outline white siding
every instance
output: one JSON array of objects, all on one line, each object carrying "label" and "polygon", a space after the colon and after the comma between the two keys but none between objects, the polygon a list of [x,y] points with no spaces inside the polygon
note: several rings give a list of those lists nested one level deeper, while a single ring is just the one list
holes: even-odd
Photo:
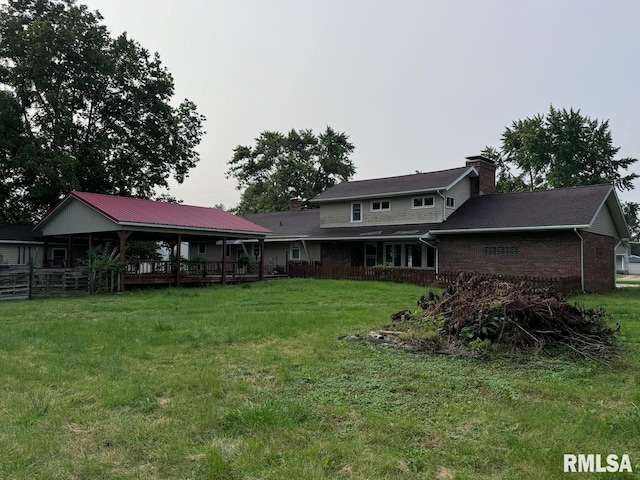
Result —
[{"label": "white siding", "polygon": [[600,211],[596,217],[591,228],[587,231],[594,233],[615,237],[618,238],[617,230],[611,216],[608,206],[605,204]]}]

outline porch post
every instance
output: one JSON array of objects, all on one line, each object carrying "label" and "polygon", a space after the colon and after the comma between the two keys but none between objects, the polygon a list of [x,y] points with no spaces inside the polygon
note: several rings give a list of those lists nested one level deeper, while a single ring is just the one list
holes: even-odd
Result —
[{"label": "porch post", "polygon": [[264,238],[260,238],[262,239],[259,239],[259,251],[260,255],[259,268],[259,280],[263,280],[264,276],[264,249],[265,243]]},{"label": "porch post", "polygon": [[[120,240],[120,252],[119,259],[122,264],[126,267],[126,239],[130,236],[132,232],[122,231],[118,231],[118,236]],[[125,268],[120,274],[119,279],[119,287],[118,292],[124,292],[125,288],[124,282],[125,278]]]},{"label": "porch post", "polygon": [[73,268],[74,264],[73,251],[73,237],[71,234],[68,239],[68,263],[67,268]]},{"label": "porch post", "polygon": [[43,262],[43,268],[48,268],[48,251],[49,237],[45,237],[44,239],[44,243]]},{"label": "porch post", "polygon": [[176,287],[180,287],[181,283],[181,251],[182,235],[178,233],[176,252]]},{"label": "porch post", "polygon": [[227,241],[226,237],[223,237],[222,242],[222,268],[221,283],[224,284],[226,283],[226,271],[227,263],[226,259]]}]

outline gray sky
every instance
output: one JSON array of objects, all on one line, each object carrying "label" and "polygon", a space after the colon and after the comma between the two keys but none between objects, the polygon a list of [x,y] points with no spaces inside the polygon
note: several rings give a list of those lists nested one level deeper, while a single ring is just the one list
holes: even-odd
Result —
[{"label": "gray sky", "polygon": [[[356,148],[352,157],[357,167],[356,180],[463,166],[465,156],[477,154],[486,145],[499,146],[501,133],[512,121],[547,112],[550,106],[580,109],[583,115],[610,122],[614,145],[621,147],[618,157],[640,157],[638,72],[640,1],[546,0],[526,1],[512,0],[396,1],[354,0],[78,0],[103,14],[105,24],[114,35],[125,31],[147,49],[160,54],[163,63],[174,76],[177,104],[184,98],[192,99],[207,118],[199,163],[182,185],[172,185],[171,193],[189,204],[236,206],[240,195],[233,180],[223,176],[235,145],[251,145],[261,131],[312,128],[317,134],[328,125],[349,135]],[[640,202],[640,181],[634,191],[620,194],[621,200]],[[640,164],[632,168],[640,174]]]}]

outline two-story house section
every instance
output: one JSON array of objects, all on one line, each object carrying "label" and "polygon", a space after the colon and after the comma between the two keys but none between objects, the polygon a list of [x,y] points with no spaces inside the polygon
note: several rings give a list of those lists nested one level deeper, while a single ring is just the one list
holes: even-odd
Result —
[{"label": "two-story house section", "polygon": [[473,196],[495,192],[495,163],[489,159],[479,156],[467,158],[466,166],[440,171],[341,183],[317,196],[314,200],[320,204],[320,227],[307,238],[321,241],[322,263],[326,265],[374,266],[383,264],[397,267],[418,268],[436,268],[436,249],[422,238],[429,230],[444,221],[459,207]]}]

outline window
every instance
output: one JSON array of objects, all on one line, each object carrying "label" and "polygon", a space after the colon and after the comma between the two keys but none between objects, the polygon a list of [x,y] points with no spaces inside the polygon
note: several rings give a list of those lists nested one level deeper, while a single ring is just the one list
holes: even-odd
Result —
[{"label": "window", "polygon": [[455,198],[453,197],[447,196],[446,199],[446,207],[449,208],[455,208]]},{"label": "window", "polygon": [[253,248],[253,254],[254,258],[259,258],[260,256],[260,246],[258,245],[254,245]]},{"label": "window", "polygon": [[365,246],[365,267],[374,267],[377,263],[377,247],[376,243],[366,243]]},{"label": "window", "polygon": [[296,242],[291,244],[290,259],[291,260],[300,260],[300,244]]},{"label": "window", "polygon": [[204,242],[199,242],[198,245],[198,254],[206,254],[206,243]]},{"label": "window", "polygon": [[410,244],[405,246],[405,259],[404,266],[411,268],[422,268],[422,246],[419,244]]},{"label": "window", "polygon": [[399,244],[386,244],[385,247],[385,263],[391,265],[395,267],[402,267],[402,256],[401,251],[403,246]]},{"label": "window", "polygon": [[434,205],[434,197],[432,196],[427,196],[423,197],[414,197],[412,200],[412,208],[432,208]]},{"label": "window", "polygon": [[58,267],[66,266],[67,254],[67,248],[52,248],[52,256],[53,266]]},{"label": "window", "polygon": [[484,255],[508,255],[513,256],[518,255],[518,247],[510,246],[490,246],[484,247]]},{"label": "window", "polygon": [[379,211],[389,211],[390,209],[390,200],[375,200],[371,202],[371,210],[372,212]]},{"label": "window", "polygon": [[361,203],[357,202],[356,203],[352,203],[351,208],[351,222],[362,222],[362,207]]}]

